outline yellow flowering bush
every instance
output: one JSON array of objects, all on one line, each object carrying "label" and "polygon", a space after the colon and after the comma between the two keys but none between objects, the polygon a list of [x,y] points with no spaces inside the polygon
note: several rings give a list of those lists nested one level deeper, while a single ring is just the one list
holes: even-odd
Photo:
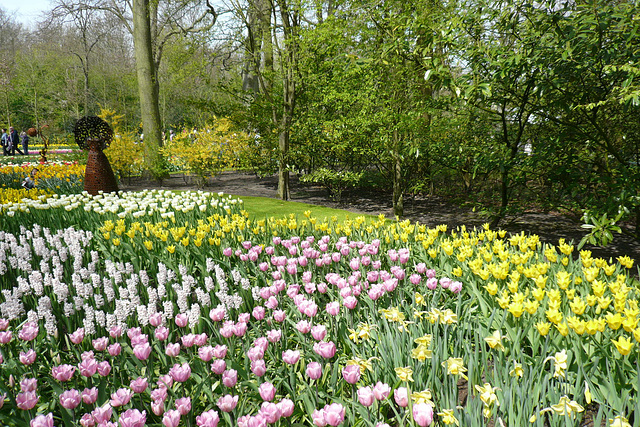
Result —
[{"label": "yellow flowering bush", "polygon": [[190,131],[184,131],[176,136],[163,147],[162,151],[169,161],[188,173],[195,175],[199,187],[204,187],[208,178],[213,177],[224,169],[233,167],[237,165],[240,155],[247,145],[248,137],[246,133],[233,130],[231,120],[224,118],[218,118],[214,123],[207,125],[201,129]]},{"label": "yellow flowering bush", "polygon": [[114,172],[119,179],[130,177],[141,172],[143,167],[143,148],[142,144],[136,144],[137,136],[132,132],[125,132],[121,127],[121,122],[124,117],[123,115],[119,115],[113,110],[102,108],[99,117],[106,121],[113,128],[114,134],[114,138],[110,145],[104,152],[108,159]]}]

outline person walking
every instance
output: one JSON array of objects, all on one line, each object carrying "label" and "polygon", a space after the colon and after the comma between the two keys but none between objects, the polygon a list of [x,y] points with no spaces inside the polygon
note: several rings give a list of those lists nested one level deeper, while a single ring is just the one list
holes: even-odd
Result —
[{"label": "person walking", "polygon": [[10,143],[9,136],[7,132],[6,128],[2,128],[2,134],[0,138],[0,142],[2,146],[3,154],[5,156],[9,155],[9,151],[8,150]]},{"label": "person walking", "polygon": [[24,154],[25,156],[29,155],[28,151],[29,135],[24,131],[20,134],[21,138],[21,144],[23,148]]},{"label": "person walking", "polygon": [[11,150],[11,155],[15,157],[16,151],[21,155],[25,155],[24,154],[18,147],[20,140],[18,132],[11,125],[9,129],[10,130]]}]

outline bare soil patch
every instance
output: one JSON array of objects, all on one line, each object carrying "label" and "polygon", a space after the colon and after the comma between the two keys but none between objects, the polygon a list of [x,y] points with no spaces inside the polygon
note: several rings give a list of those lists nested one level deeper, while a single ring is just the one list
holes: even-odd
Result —
[{"label": "bare soil patch", "polygon": [[[393,217],[391,197],[390,192],[378,191],[357,191],[345,192],[340,202],[333,201],[326,190],[318,186],[310,186],[299,182],[296,176],[292,175],[290,182],[292,201],[343,209],[359,214],[383,214],[388,217]],[[405,201],[405,219],[416,221],[431,227],[445,223],[451,229],[464,225],[469,228],[480,227],[488,219],[469,209],[458,206],[441,197],[420,195]],[[507,217],[499,227],[513,233],[538,234],[542,241],[556,245],[561,237],[577,244],[586,233],[580,222],[556,212],[547,213],[531,211],[515,217]],[[261,178],[254,174],[232,171],[226,171],[209,181],[202,190],[242,196],[249,196],[277,198],[277,176]],[[584,249],[591,250],[594,257],[601,257],[607,259],[627,255],[635,259],[633,272],[640,263],[640,242],[625,234],[618,234],[609,246],[603,248],[586,245]],[[133,178],[122,183],[121,189],[133,191],[155,188],[174,190],[197,190],[195,180],[187,176],[173,175],[161,182],[139,178]]]}]

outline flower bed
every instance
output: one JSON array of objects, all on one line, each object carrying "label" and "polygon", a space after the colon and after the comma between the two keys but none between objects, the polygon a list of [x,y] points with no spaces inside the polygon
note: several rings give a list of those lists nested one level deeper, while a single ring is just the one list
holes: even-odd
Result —
[{"label": "flower bed", "polygon": [[616,262],[592,258],[587,250],[575,255],[573,247],[561,241],[556,247],[540,243],[536,236],[512,235],[499,230],[435,227],[359,217],[342,223],[312,216],[252,220],[238,199],[202,192],[146,191],[139,193],[55,196],[4,204],[0,219],[0,397],[0,422],[4,425],[162,426],[271,425],[364,426],[405,425],[599,425],[604,419],[611,425],[626,426],[628,416],[636,410],[638,377],[637,283],[628,276],[633,261],[623,256]]}]

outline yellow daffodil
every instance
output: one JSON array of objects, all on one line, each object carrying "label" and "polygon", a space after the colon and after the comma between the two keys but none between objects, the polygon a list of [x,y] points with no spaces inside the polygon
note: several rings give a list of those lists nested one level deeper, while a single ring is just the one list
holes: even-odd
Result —
[{"label": "yellow daffodil", "polygon": [[496,395],[495,391],[499,389],[496,387],[492,387],[490,383],[484,383],[484,386],[475,385],[475,389],[480,393],[479,396],[481,400],[485,406],[493,406],[491,405],[499,406],[500,404]]},{"label": "yellow daffodil", "polygon": [[432,406],[436,406],[432,400],[432,395],[431,390],[427,389],[421,392],[412,392],[411,394],[411,398],[413,402],[417,404],[420,403],[425,403]]},{"label": "yellow daffodil", "polygon": [[609,419],[609,427],[631,427],[631,425],[628,421],[628,419],[621,415],[617,415],[619,416],[614,417],[614,419]]},{"label": "yellow daffodil", "polygon": [[553,377],[556,378],[561,377],[565,378],[565,371],[567,368],[567,361],[568,359],[566,351],[564,349],[560,352],[556,352],[554,356],[549,357],[544,361],[545,363],[550,360],[554,360],[554,372]]},{"label": "yellow daffodil", "polygon": [[466,375],[463,373],[468,370],[464,367],[464,363],[462,358],[455,358],[451,357],[441,364],[447,368],[447,374],[454,375],[459,375],[466,379]]},{"label": "yellow daffodil", "polygon": [[504,347],[502,343],[502,338],[504,338],[499,330],[497,330],[492,333],[494,334],[484,338],[485,342],[487,342],[487,343],[491,349],[497,349],[503,351],[504,351]]},{"label": "yellow daffodil", "polygon": [[553,412],[559,415],[567,415],[574,419],[576,413],[584,412],[584,408],[575,401],[569,399],[566,395],[561,397],[558,403],[542,410],[541,409],[540,413],[549,412]]},{"label": "yellow daffodil", "polygon": [[519,363],[514,361],[514,367],[509,373],[510,376],[515,377],[523,377],[524,372],[522,366],[523,365]]},{"label": "yellow daffodil", "polygon": [[399,379],[404,382],[413,382],[413,378],[412,377],[413,371],[411,367],[396,367],[395,371]]},{"label": "yellow daffodil", "polygon": [[452,409],[443,409],[442,412],[438,412],[437,414],[440,418],[440,422],[441,421],[446,425],[450,425],[454,424],[459,427],[459,422],[455,416]]}]

